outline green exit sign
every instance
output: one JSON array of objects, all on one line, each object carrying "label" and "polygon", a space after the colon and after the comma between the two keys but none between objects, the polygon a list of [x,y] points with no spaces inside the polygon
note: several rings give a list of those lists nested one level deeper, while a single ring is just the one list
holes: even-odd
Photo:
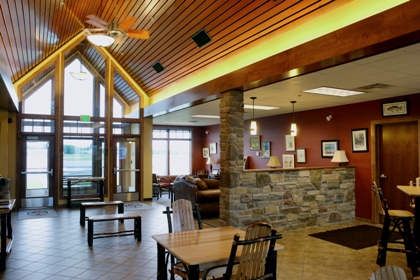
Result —
[{"label": "green exit sign", "polygon": [[80,121],[85,122],[89,122],[90,120],[90,116],[88,115],[81,115],[80,117]]}]

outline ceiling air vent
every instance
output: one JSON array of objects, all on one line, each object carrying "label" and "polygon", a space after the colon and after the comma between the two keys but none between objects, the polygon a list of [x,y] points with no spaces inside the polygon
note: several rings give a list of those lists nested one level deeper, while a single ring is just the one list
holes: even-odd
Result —
[{"label": "ceiling air vent", "polygon": [[377,84],[373,84],[357,88],[355,89],[358,90],[368,92],[376,91],[389,88],[393,86],[384,84],[379,83],[375,83]]},{"label": "ceiling air vent", "polygon": [[200,30],[192,36],[192,38],[195,42],[200,48],[206,45],[212,41],[211,37],[210,37],[204,29],[202,29]]},{"label": "ceiling air vent", "polygon": [[165,70],[163,66],[161,65],[159,61],[155,63],[152,65],[152,66],[157,73],[160,73]]}]

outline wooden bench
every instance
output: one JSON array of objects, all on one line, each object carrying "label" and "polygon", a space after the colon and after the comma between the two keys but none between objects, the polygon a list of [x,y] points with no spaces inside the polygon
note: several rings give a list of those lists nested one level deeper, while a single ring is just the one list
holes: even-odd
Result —
[{"label": "wooden bench", "polygon": [[[136,212],[129,213],[117,214],[101,215],[97,215],[88,217],[88,235],[87,240],[90,248],[93,244],[93,239],[102,238],[133,235],[140,243],[141,239],[141,216]],[[105,233],[94,233],[94,223],[97,222],[119,220],[123,220],[127,219],[134,219],[134,230],[128,230],[115,232]]]},{"label": "wooden bench", "polygon": [[[80,206],[80,224],[81,226],[85,226],[86,214],[86,208],[89,207],[95,207],[110,206],[114,205],[118,207],[118,213],[120,214],[124,213],[124,203],[121,201],[108,201],[106,202],[103,201],[99,202],[82,202]],[[123,222],[123,220],[120,221]]]}]

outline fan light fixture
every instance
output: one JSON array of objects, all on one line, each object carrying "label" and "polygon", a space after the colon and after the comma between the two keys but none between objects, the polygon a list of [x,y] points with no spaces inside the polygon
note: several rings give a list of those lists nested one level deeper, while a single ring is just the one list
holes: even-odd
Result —
[{"label": "fan light fixture", "polygon": [[80,64],[80,72],[70,72],[71,76],[76,79],[79,80],[87,80],[89,77],[89,73],[83,71],[82,68],[82,64],[79,60]]},{"label": "fan light fixture", "polygon": [[292,114],[293,117],[291,125],[291,136],[296,136],[297,134],[297,127],[295,122],[294,121],[294,103],[295,105],[296,101],[291,101],[291,102],[293,105],[293,114],[292,112],[293,116]]},{"label": "fan light fixture", "polygon": [[95,34],[93,35],[89,35],[87,38],[91,43],[97,46],[103,47],[107,47],[113,44],[115,40],[113,37],[107,35],[99,34]]},{"label": "fan light fixture", "polygon": [[253,101],[253,120],[251,121],[250,130],[250,135],[257,135],[257,124],[254,118],[254,102],[256,98],[257,97],[250,97]]}]

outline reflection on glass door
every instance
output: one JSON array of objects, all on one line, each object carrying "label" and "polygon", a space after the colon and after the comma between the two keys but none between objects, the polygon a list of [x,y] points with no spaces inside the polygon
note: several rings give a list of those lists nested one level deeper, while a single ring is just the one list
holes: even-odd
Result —
[{"label": "reflection on glass door", "polygon": [[22,207],[32,207],[53,206],[53,190],[52,185],[54,173],[52,160],[54,151],[53,146],[53,138],[33,136],[28,136],[23,144],[22,163],[23,171],[21,171],[22,179],[21,181],[23,190],[22,201]]},{"label": "reflection on glass door", "polygon": [[115,141],[116,144],[115,149],[115,164],[114,171],[116,190],[117,196],[121,199],[126,201],[133,200],[138,200],[138,188],[137,184],[138,180],[136,177],[138,176],[139,172],[137,165],[137,148],[138,138],[133,138],[121,139],[121,138]]}]

